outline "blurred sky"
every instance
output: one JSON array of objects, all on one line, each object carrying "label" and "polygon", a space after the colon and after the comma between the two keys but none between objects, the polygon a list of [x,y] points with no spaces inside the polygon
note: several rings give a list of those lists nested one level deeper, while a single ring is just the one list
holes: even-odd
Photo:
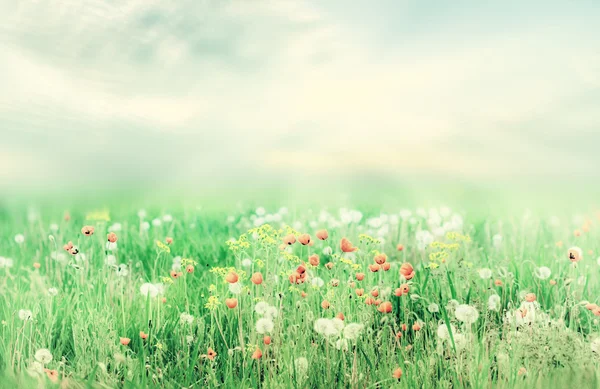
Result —
[{"label": "blurred sky", "polygon": [[201,184],[242,180],[377,176],[393,180],[408,176],[439,176],[488,181],[524,177],[597,179],[600,160],[600,3],[596,1],[374,1],[157,1],[153,0],[19,1],[0,0],[0,184],[6,187],[27,186],[154,182],[189,182]]}]

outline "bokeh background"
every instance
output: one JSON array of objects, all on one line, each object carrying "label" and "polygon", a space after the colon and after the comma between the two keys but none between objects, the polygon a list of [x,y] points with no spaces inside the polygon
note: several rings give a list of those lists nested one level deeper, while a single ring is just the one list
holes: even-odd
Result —
[{"label": "bokeh background", "polygon": [[570,202],[597,196],[600,135],[600,7],[597,1],[560,2],[544,1],[461,1],[443,4],[432,1],[155,1],[42,1],[0,1],[0,188],[6,197],[11,194],[46,196],[51,193],[188,193],[239,196],[253,190],[256,196],[298,193],[319,196],[331,189],[356,190],[393,197],[397,193],[438,197],[478,193],[503,199],[509,190],[514,200],[530,194],[534,204],[556,195]]}]

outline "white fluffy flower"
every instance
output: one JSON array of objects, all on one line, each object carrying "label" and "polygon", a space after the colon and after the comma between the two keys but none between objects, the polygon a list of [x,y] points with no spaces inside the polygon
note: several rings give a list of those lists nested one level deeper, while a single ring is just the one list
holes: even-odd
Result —
[{"label": "white fluffy flower", "polygon": [[496,311],[500,308],[499,307],[501,300],[500,296],[496,294],[492,294],[488,299],[488,309]]},{"label": "white fluffy flower", "polygon": [[22,234],[18,234],[16,235],[15,235],[14,239],[17,244],[20,244],[24,243],[25,239],[24,235]]},{"label": "white fluffy flower", "polygon": [[180,315],[180,321],[185,324],[192,324],[194,320],[194,317],[188,313],[184,312],[183,311]]},{"label": "white fluffy flower", "polygon": [[160,219],[156,218],[152,220],[152,225],[156,227],[161,226],[162,223]]},{"label": "white fluffy flower", "polygon": [[266,211],[264,207],[258,207],[255,211],[255,212],[257,216],[261,216],[265,215]]},{"label": "white fluffy flower", "polygon": [[32,312],[29,310],[22,309],[18,311],[18,315],[19,319],[24,321],[31,320],[33,317]]},{"label": "white fluffy flower", "polygon": [[238,282],[234,283],[230,283],[229,285],[229,289],[230,293],[238,295],[239,294],[242,292],[242,285]]},{"label": "white fluffy flower", "polygon": [[105,264],[108,266],[116,266],[117,260],[115,256],[111,254],[110,254],[106,256],[105,260]]},{"label": "white fluffy flower", "polygon": [[348,340],[344,338],[339,338],[335,343],[335,345],[336,349],[344,351],[347,351],[348,349]]},{"label": "white fluffy flower", "polygon": [[47,349],[42,349],[36,350],[34,357],[37,361],[45,365],[52,361],[53,357],[51,352]]},{"label": "white fluffy flower", "polygon": [[146,222],[141,223],[141,229],[145,231],[149,230],[150,226],[150,223],[149,223],[145,221]]},{"label": "white fluffy flower", "polygon": [[462,304],[457,306],[455,311],[455,315],[458,320],[467,324],[472,324],[478,319],[479,315],[478,311],[473,307],[466,304]]},{"label": "white fluffy flower", "polygon": [[52,287],[48,289],[48,295],[53,296],[59,295],[58,294],[58,290],[59,289]]},{"label": "white fluffy flower", "polygon": [[430,303],[427,308],[430,313],[435,313],[439,312],[439,306],[435,303]]},{"label": "white fluffy flower", "polygon": [[145,283],[141,285],[140,290],[141,294],[146,297],[148,296],[152,298],[158,297],[159,293],[159,288],[154,284],[149,283]]},{"label": "white fluffy flower", "polygon": [[417,247],[419,250],[423,250],[428,246],[434,241],[434,237],[429,231],[425,230],[421,230],[416,233],[415,238],[417,242]]},{"label": "white fluffy flower", "polygon": [[264,314],[265,319],[266,318],[270,318],[272,319],[278,316],[278,311],[276,307],[272,306],[269,305],[266,310]]},{"label": "white fluffy flower", "polygon": [[256,313],[260,315],[264,315],[267,311],[269,308],[269,304],[261,301],[261,302],[256,303],[255,307],[254,309]]},{"label": "white fluffy flower", "polygon": [[316,288],[320,288],[324,286],[325,283],[324,280],[318,277],[314,277],[311,282],[312,286]]},{"label": "white fluffy flower", "polygon": [[256,329],[257,333],[261,334],[270,333],[273,331],[274,325],[273,320],[270,318],[265,317],[257,320],[256,325]]},{"label": "white fluffy flower", "polygon": [[164,214],[166,215],[163,215],[162,220],[167,223],[169,223],[173,221],[173,219],[172,215],[168,214]]},{"label": "white fluffy flower", "polygon": [[326,337],[335,337],[339,336],[341,331],[343,328],[343,321],[336,319],[332,319],[320,318],[315,321],[314,326],[315,331],[320,334]]},{"label": "white fluffy flower", "polygon": [[[437,334],[440,339],[445,340],[450,339],[450,333],[448,329],[448,326],[444,323],[443,323],[439,325],[437,330]],[[456,334],[456,330],[455,327],[451,325],[450,327],[452,332],[453,338]]]},{"label": "white fluffy flower", "polygon": [[112,251],[116,250],[118,246],[117,242],[113,242],[107,241],[105,246],[108,251]]},{"label": "white fluffy flower", "polygon": [[9,258],[1,257],[0,255],[0,268],[11,268],[13,265],[13,260]]},{"label": "white fluffy flower", "polygon": [[349,324],[343,328],[343,334],[344,338],[350,340],[354,340],[358,338],[364,328],[364,325],[359,323],[351,323]]},{"label": "white fluffy flower", "polygon": [[44,373],[44,367],[41,363],[37,361],[33,361],[28,367],[27,370],[28,374],[33,377],[37,376],[45,374]]},{"label": "white fluffy flower", "polygon": [[241,262],[242,266],[247,268],[252,266],[252,260],[248,258],[246,258]]},{"label": "white fluffy flower", "polygon": [[140,219],[144,219],[147,215],[147,213],[144,209],[140,209],[137,214]]},{"label": "white fluffy flower", "polygon": [[500,234],[495,234],[492,239],[493,245],[495,248],[500,248],[502,244],[503,238]]},{"label": "white fluffy flower", "polygon": [[299,377],[303,377],[307,374],[309,365],[308,359],[304,357],[300,357],[294,360],[294,367],[296,375]]},{"label": "white fluffy flower", "polygon": [[116,268],[116,272],[117,276],[124,277],[126,277],[129,273],[128,268],[126,264],[121,264]]},{"label": "white fluffy flower", "polygon": [[108,230],[114,232],[118,232],[122,230],[122,224],[120,223],[114,223],[110,226],[109,226]]},{"label": "white fluffy flower", "polygon": [[483,268],[478,271],[480,278],[484,279],[488,279],[492,277],[492,271],[488,268]]},{"label": "white fluffy flower", "polygon": [[551,274],[551,270],[547,267],[543,266],[538,268],[537,268],[534,270],[534,274],[537,278],[545,280],[545,279],[549,278]]},{"label": "white fluffy flower", "polygon": [[592,351],[597,354],[600,354],[600,338],[597,338],[593,340],[590,345]]},{"label": "white fluffy flower", "polygon": [[[331,256],[333,252],[332,248],[328,246],[322,250],[322,253],[326,256]],[[599,259],[600,261],[600,258]],[[599,263],[600,265],[600,262]]]}]

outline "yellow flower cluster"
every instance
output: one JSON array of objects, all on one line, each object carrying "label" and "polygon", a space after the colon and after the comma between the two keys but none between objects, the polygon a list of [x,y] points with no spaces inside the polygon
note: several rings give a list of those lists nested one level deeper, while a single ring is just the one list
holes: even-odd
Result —
[{"label": "yellow flower cluster", "polygon": [[173,280],[169,277],[167,276],[163,276],[165,277],[161,277],[161,282],[164,284],[173,284]]},{"label": "yellow flower cluster", "polygon": [[261,261],[263,260],[257,258],[257,259],[254,260],[254,262],[258,268],[263,268],[264,266],[264,261]]},{"label": "yellow flower cluster", "polygon": [[186,267],[184,266],[191,265],[197,265],[197,262],[191,259],[187,258],[182,258],[181,261],[181,266]]},{"label": "yellow flower cluster", "polygon": [[257,234],[259,241],[266,245],[274,245],[279,243],[282,230],[277,230],[267,223],[259,227],[251,229],[246,232],[245,236]]},{"label": "yellow flower cluster", "polygon": [[469,235],[465,235],[457,232],[449,232],[446,234],[446,238],[451,241],[456,241],[469,242],[472,240],[471,239]]},{"label": "yellow flower cluster", "polygon": [[156,240],[156,245],[159,249],[161,251],[168,253],[170,253],[170,249],[169,246],[168,246],[162,242],[158,240]]},{"label": "yellow flower cluster", "polygon": [[226,243],[228,247],[232,252],[237,253],[245,249],[250,248],[250,243],[246,234],[239,236],[239,239],[235,240],[228,240]]},{"label": "yellow flower cluster", "polygon": [[360,234],[359,236],[359,240],[361,243],[372,244],[380,244],[381,242],[380,240],[369,235],[365,234]]},{"label": "yellow flower cluster", "polygon": [[361,268],[360,264],[355,263],[348,259],[344,258],[340,258],[340,262],[347,265],[353,269],[355,271],[359,270]]},{"label": "yellow flower cluster", "polygon": [[450,243],[450,244],[437,241],[435,241],[430,244],[430,247],[440,250],[448,250],[452,251],[457,250],[461,247],[458,243]]},{"label": "yellow flower cluster", "polygon": [[281,251],[281,254],[283,258],[292,263],[297,264],[302,262],[301,259],[297,256],[293,254],[286,251]]},{"label": "yellow flower cluster", "polygon": [[216,310],[221,303],[220,304],[219,298],[215,295],[211,295],[205,304],[205,308],[211,310]]},{"label": "yellow flower cluster", "polygon": [[222,277],[225,277],[228,273],[233,272],[234,272],[241,278],[245,278],[247,274],[244,270],[239,269],[239,270],[234,267],[213,267],[208,271],[210,272],[218,275]]},{"label": "yellow flower cluster", "polygon": [[86,220],[93,221],[106,221],[106,222],[110,221],[110,217],[109,212],[108,210],[104,210],[100,211],[95,211],[89,212],[86,216]]}]

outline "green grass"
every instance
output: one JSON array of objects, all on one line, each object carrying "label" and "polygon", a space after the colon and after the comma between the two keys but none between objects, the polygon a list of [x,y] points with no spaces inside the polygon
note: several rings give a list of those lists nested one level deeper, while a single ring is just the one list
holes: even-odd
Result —
[{"label": "green grass", "polygon": [[[590,345],[599,334],[598,317],[582,305],[582,301],[598,302],[600,291],[598,214],[563,214],[557,223],[551,223],[552,212],[515,213],[491,212],[485,207],[457,202],[463,222],[459,237],[442,234],[421,251],[415,238],[418,230],[432,230],[425,218],[382,223],[388,230],[367,226],[367,219],[380,216],[381,210],[398,218],[401,207],[356,204],[364,214],[358,223],[336,225],[320,217],[321,205],[297,207],[262,229],[258,240],[247,234],[247,244],[228,246],[227,240],[240,237],[252,227],[253,207],[236,203],[213,206],[144,204],[147,215],[142,221],[137,215],[139,205],[119,201],[109,208],[110,221],[86,220],[94,206],[77,205],[69,208],[71,220],[62,219],[66,208],[49,203],[29,216],[27,209],[12,204],[3,206],[0,213],[0,256],[13,259],[13,266],[0,268],[0,387],[66,386],[75,388],[200,387],[248,388],[389,388],[599,388],[599,358]],[[327,338],[314,330],[318,318],[332,318],[343,312],[345,325],[356,322],[364,326],[357,339],[343,342],[344,334]],[[255,304],[261,300],[276,308],[270,345],[263,344],[263,334],[257,334]],[[127,264],[128,275],[120,276],[114,268],[106,265],[106,237],[111,224],[121,223],[115,255],[117,264]],[[525,293],[535,293],[538,306],[524,305],[536,314],[533,323],[519,326],[505,318],[523,305]],[[279,247],[288,225],[312,236],[314,246],[292,245],[283,256]],[[54,358],[44,367],[58,372],[58,384],[32,371],[36,350],[48,349]],[[320,265],[308,268],[306,283],[293,286],[287,277],[314,252],[320,256]],[[415,269],[409,294],[398,297],[393,292],[401,285],[400,264],[411,263]],[[195,261],[194,271],[169,282],[174,256]],[[476,307],[479,316],[473,324],[462,323],[455,317],[456,303]],[[382,313],[364,302],[374,288],[379,291],[378,300],[392,302],[392,313]],[[390,270],[370,273],[368,267],[377,251],[387,254]],[[145,283],[164,283],[164,293],[155,298],[143,296],[139,288]],[[231,266],[240,277],[241,294],[232,294],[224,276]],[[574,268],[566,255],[571,245],[583,249],[583,260]],[[339,243],[345,236],[360,249],[353,256],[341,253]],[[144,230],[140,224],[169,213],[174,220]],[[86,257],[68,254],[62,246],[70,240]],[[539,279],[533,271],[542,265],[552,270],[549,279]],[[497,310],[488,309],[488,298],[495,293],[501,298]],[[438,327],[456,328],[445,341],[438,337]],[[262,285],[251,284],[249,276],[260,271],[265,279]],[[326,227],[330,237],[325,241],[316,240],[315,231]],[[91,237],[80,233],[84,224],[96,227]],[[230,310],[224,303],[227,298],[238,298],[238,306]],[[577,237],[573,233],[588,220],[590,229]],[[32,320],[20,320],[19,310],[31,310]],[[479,269],[491,268],[492,278],[481,279]],[[174,240],[167,250],[157,243],[169,236]],[[399,381],[391,376],[398,366],[404,373]],[[194,316],[190,324],[181,321],[183,312]],[[205,357],[210,347],[218,354],[213,361]],[[316,276],[325,282],[320,289],[311,284]],[[337,220],[340,207],[326,208]],[[266,211],[274,213],[280,208],[272,201]],[[22,233],[26,240],[19,245],[13,237]],[[502,243],[495,247],[493,235],[501,234]],[[362,234],[384,239],[383,243],[373,242]],[[354,280],[358,271],[366,273],[364,281]],[[132,339],[127,346],[120,344],[121,337]],[[258,347],[263,358],[251,358]],[[356,288],[364,288],[364,296],[357,297]],[[325,247],[332,247],[332,255],[322,253]],[[49,295],[48,288],[57,288],[56,296]],[[325,299],[331,304],[328,310],[321,307]],[[422,328],[415,332],[411,327],[418,322]],[[55,232],[49,228],[53,222],[59,225]],[[211,307],[209,296],[219,304]],[[149,335],[141,340],[140,330]]]}]

